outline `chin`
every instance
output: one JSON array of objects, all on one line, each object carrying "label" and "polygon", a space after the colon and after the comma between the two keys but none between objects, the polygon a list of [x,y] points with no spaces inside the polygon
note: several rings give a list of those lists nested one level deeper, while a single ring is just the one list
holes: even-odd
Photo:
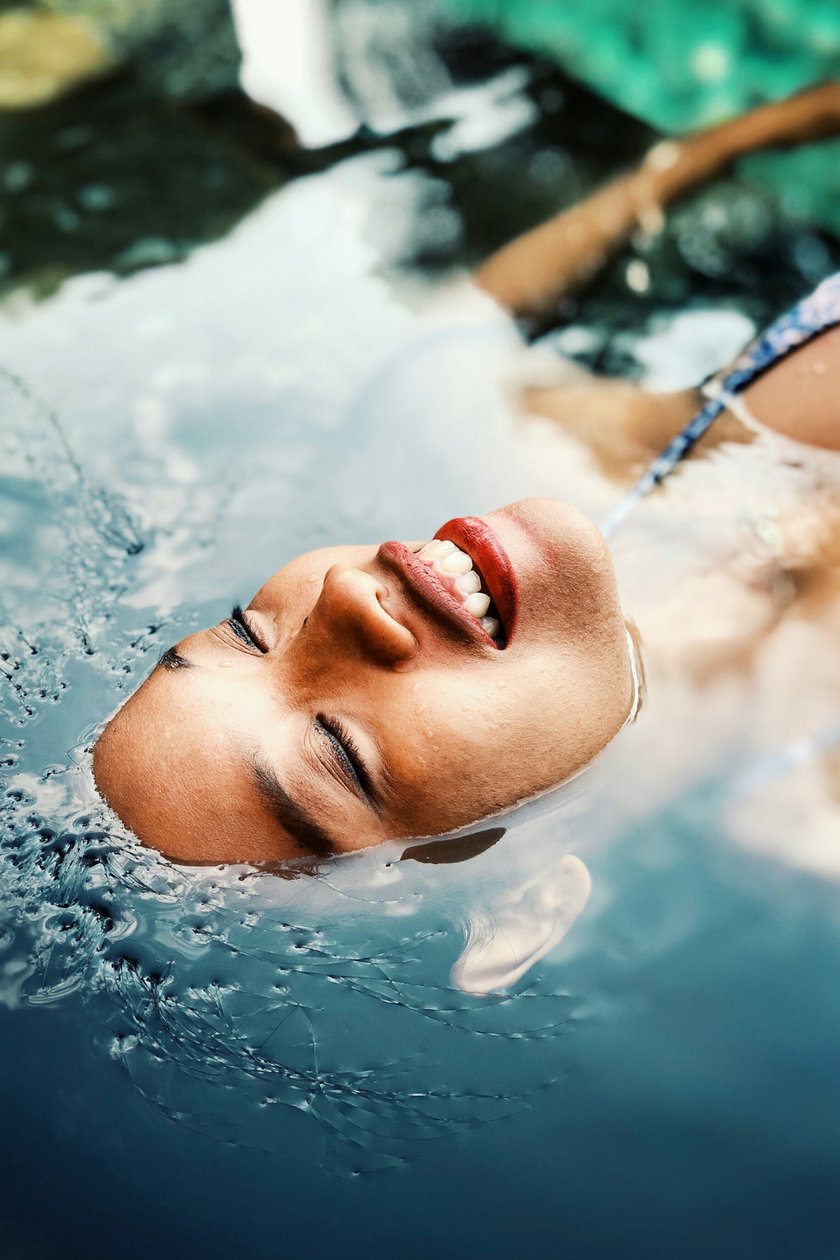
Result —
[{"label": "chin", "polygon": [[516,522],[526,534],[566,559],[599,567],[605,564],[612,570],[612,560],[608,545],[601,531],[591,517],[573,505],[563,500],[548,498],[534,498],[516,502],[490,514],[490,520],[508,518]]}]

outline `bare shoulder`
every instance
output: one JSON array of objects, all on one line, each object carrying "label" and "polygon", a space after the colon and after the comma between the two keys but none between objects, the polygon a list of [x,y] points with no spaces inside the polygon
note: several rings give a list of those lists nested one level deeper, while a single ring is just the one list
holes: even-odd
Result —
[{"label": "bare shoulder", "polygon": [[745,390],[744,399],[752,415],[764,426],[809,445],[840,451],[840,327],[834,327],[816,337],[766,372]]}]

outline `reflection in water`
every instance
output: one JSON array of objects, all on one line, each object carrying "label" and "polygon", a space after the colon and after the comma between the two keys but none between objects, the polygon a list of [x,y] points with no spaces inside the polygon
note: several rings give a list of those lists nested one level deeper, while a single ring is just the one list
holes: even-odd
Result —
[{"label": "reflection in water", "polygon": [[452,978],[459,987],[469,992],[487,994],[506,989],[514,983],[563,939],[583,909],[589,896],[591,885],[588,869],[575,855],[564,855],[558,862],[543,868],[537,876],[526,884],[510,889],[495,901],[489,913],[473,912],[468,921],[467,947],[453,968]]}]

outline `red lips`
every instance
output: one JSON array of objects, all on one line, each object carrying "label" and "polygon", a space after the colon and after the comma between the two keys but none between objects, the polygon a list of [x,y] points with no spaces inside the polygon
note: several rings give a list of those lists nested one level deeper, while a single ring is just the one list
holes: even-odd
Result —
[{"label": "red lips", "polygon": [[383,544],[379,549],[378,556],[386,565],[400,576],[410,596],[426,610],[433,613],[437,619],[447,623],[464,637],[476,643],[495,646],[480,624],[446,588],[435,575],[430,567],[402,543],[391,541]]},{"label": "red lips", "polygon": [[450,541],[469,555],[499,613],[506,641],[510,641],[514,630],[518,607],[518,582],[511,562],[498,537],[483,519],[477,517],[453,518],[437,531],[435,538]]},{"label": "red lips", "polygon": [[[434,537],[450,541],[470,556],[501,619],[506,642],[510,640],[516,617],[518,598],[518,583],[508,556],[492,529],[479,517],[453,519],[445,524]],[[474,642],[498,650],[498,646],[485,631],[478,620],[455,598],[434,573],[433,569],[401,542],[386,542],[379,548],[379,558],[390,568],[399,574],[413,599]]]}]

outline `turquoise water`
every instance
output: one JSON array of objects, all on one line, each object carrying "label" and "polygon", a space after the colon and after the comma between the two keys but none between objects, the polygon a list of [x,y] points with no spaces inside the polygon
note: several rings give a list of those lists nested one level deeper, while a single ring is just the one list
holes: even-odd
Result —
[{"label": "turquoise water", "polygon": [[[243,869],[178,870],[125,838],[92,794],[85,750],[95,730],[172,640],[223,615],[287,558],[325,542],[425,536],[448,516],[549,489],[597,512],[607,492],[504,427],[489,369],[516,340],[503,320],[416,316],[429,282],[429,240],[438,272],[482,249],[490,213],[521,176],[504,230],[529,222],[553,196],[574,197],[600,172],[574,118],[539,112],[546,70],[526,65],[518,127],[497,95],[481,103],[496,129],[493,143],[412,157],[405,139],[290,182],[268,178],[224,235],[210,205],[183,260],[125,275],[84,217],[75,260],[56,255],[61,284],[15,260],[0,320],[3,465],[3,839],[0,851],[0,1088],[4,1138],[0,1240],[11,1257],[179,1256],[368,1255],[397,1247],[402,1254],[630,1257],[831,1258],[837,1251],[838,1130],[836,960],[840,927],[832,878],[797,866],[795,835],[782,855],[742,847],[729,795],[733,771],[752,762],[748,715],[701,705],[696,726],[669,731],[668,760],[645,753],[658,697],[597,769],[545,810],[524,811],[484,854],[448,866],[403,860],[399,845],[337,863],[320,877],[285,880]],[[672,338],[675,313],[694,308],[760,321],[832,265],[836,243],[735,181],[697,199],[648,255],[652,288],[640,297],[620,263],[553,337],[603,365],[642,371],[637,331],[675,358],[672,369],[696,373],[695,350]],[[475,997],[457,985],[472,944],[505,937],[520,905],[534,934],[499,963],[526,967],[501,993]],[[586,865],[593,888],[583,913],[542,957],[574,883],[567,855]],[[591,100],[587,125],[630,153],[646,132]],[[194,169],[224,169],[234,185],[239,154],[204,150],[201,134]],[[31,159],[37,175],[66,119],[59,108]],[[161,179],[155,213],[180,190]],[[696,745],[715,720],[716,746]]]},{"label": "turquoise water", "polygon": [[[550,57],[620,107],[666,131],[679,132],[710,125],[764,101],[778,99],[819,82],[835,79],[840,71],[840,12],[831,0],[707,0],[700,6],[651,0],[642,8],[630,7],[618,0],[542,0],[437,0],[442,13],[486,24],[514,43]],[[836,141],[829,146],[810,146],[792,153],[751,159],[746,165],[752,179],[774,188],[791,209],[838,232],[837,201],[840,146]]]}]

